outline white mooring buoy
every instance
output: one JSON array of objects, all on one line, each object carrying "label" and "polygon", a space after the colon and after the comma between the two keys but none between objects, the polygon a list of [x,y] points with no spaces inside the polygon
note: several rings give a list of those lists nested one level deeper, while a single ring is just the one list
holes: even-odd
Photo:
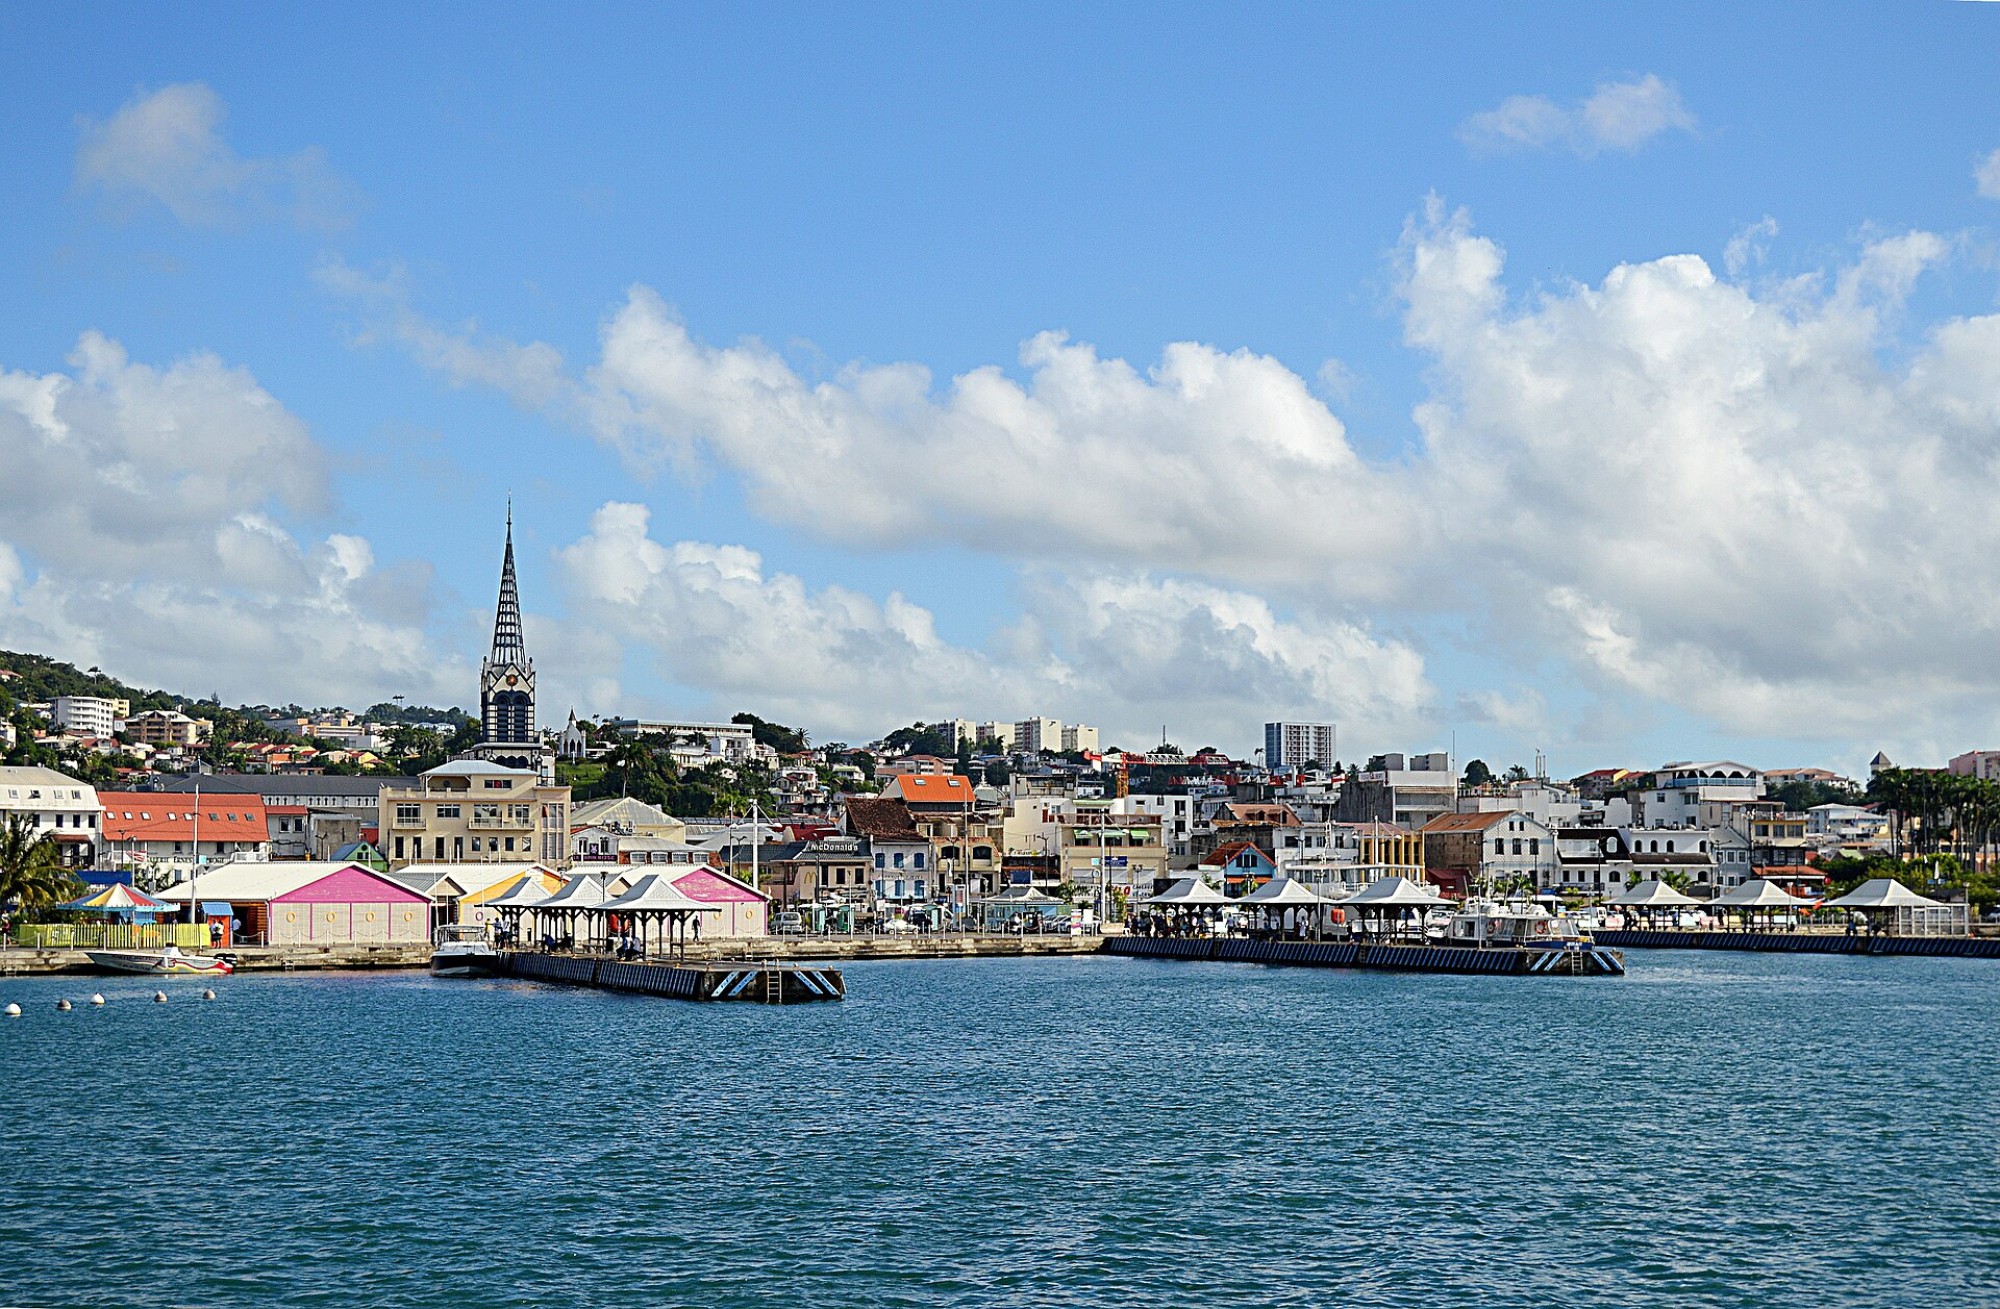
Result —
[{"label": "white mooring buoy", "polygon": [[212,989],[205,989],[202,994],[201,998],[205,1001],[214,1001],[216,998],[216,992]]},{"label": "white mooring buoy", "polygon": [[101,993],[94,993],[90,998],[89,1003],[94,1006],[102,1006],[106,1003],[104,998]]},{"label": "white mooring buoy", "polygon": [[168,997],[164,991],[156,991],[153,1000],[156,1003],[167,1003]]},{"label": "white mooring buoy", "polygon": [[19,1017],[22,1013],[22,1009],[18,1003],[10,1003],[5,1006],[4,1013],[5,1017]]},{"label": "white mooring buoy", "polygon": [[69,999],[63,998],[58,1001],[56,1007],[60,1011],[67,1012],[73,1010],[73,1004]]}]

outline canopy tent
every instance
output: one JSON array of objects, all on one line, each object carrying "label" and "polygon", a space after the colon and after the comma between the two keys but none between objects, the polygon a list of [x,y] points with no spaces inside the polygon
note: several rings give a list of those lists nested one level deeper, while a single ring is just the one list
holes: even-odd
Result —
[{"label": "canopy tent", "polygon": [[1382,931],[1384,919],[1393,921],[1396,925],[1387,929],[1391,933],[1401,932],[1406,916],[1415,917],[1419,937],[1422,933],[1422,912],[1451,903],[1429,887],[1400,876],[1391,876],[1374,882],[1339,903],[1343,911],[1376,921],[1375,931]]},{"label": "canopy tent", "polygon": [[1774,882],[1762,878],[1749,881],[1716,898],[1712,903],[1715,907],[1766,909],[1785,908],[1799,910],[1810,908],[1813,902],[1794,895]]},{"label": "canopy tent", "polygon": [[1283,930],[1288,915],[1293,924],[1302,934],[1309,919],[1317,936],[1321,918],[1315,911],[1329,902],[1305,884],[1287,876],[1276,877],[1251,891],[1238,902],[1247,908],[1255,908],[1261,913],[1268,928],[1275,919],[1279,930]]},{"label": "canopy tent", "polygon": [[667,874],[663,872],[643,875],[623,894],[603,902],[597,909],[608,917],[615,915],[638,927],[636,938],[642,955],[654,944],[669,950],[674,949],[676,933],[681,947],[686,945],[688,923],[700,914],[721,914],[721,908],[691,898],[677,888]]},{"label": "canopy tent", "polygon": [[521,875],[514,885],[486,902],[486,906],[497,914],[511,936],[518,937],[523,916],[549,901],[553,896],[543,885],[540,876],[532,871]]},{"label": "canopy tent", "polygon": [[1922,895],[1891,878],[1870,879],[1846,895],[1828,902],[1825,907],[1857,911],[1868,915],[1871,933],[1882,931],[1899,936],[1964,936],[1970,932],[1970,910],[1967,904],[1941,902]]},{"label": "canopy tent", "polygon": [[534,906],[538,925],[544,931],[545,944],[552,945],[557,943],[548,930],[553,923],[560,923],[564,931],[563,943],[573,946],[576,938],[577,919],[582,919],[587,940],[594,919],[609,896],[603,875],[592,873],[580,873],[575,875],[559,890]]},{"label": "canopy tent", "polygon": [[1942,903],[1913,891],[1894,878],[1878,878],[1868,880],[1854,890],[1839,898],[1826,902],[1824,907],[1866,910],[1885,910],[1906,907],[1942,907]]},{"label": "canopy tent", "polygon": [[1440,907],[1451,902],[1427,887],[1402,876],[1393,876],[1378,880],[1340,902],[1343,907],[1370,908]]},{"label": "canopy tent", "polygon": [[83,896],[57,906],[61,909],[97,913],[130,916],[145,914],[170,914],[178,912],[178,906],[155,898],[122,883],[113,883],[93,890]]},{"label": "canopy tent", "polygon": [[1178,879],[1165,890],[1138,902],[1142,906],[1179,908],[1220,906],[1230,902],[1221,892],[1199,877],[1190,876]]},{"label": "canopy tent", "polygon": [[1633,884],[1617,895],[1608,898],[1606,904],[1623,907],[1668,908],[1692,907],[1700,902],[1661,881],[1655,879]]},{"label": "canopy tent", "polygon": [[1051,916],[1053,911],[1067,907],[1065,901],[1048,895],[1027,884],[1015,884],[991,897],[975,902],[975,907],[979,912],[981,925],[988,930],[1005,928],[1010,923],[1031,913],[1044,918]]}]

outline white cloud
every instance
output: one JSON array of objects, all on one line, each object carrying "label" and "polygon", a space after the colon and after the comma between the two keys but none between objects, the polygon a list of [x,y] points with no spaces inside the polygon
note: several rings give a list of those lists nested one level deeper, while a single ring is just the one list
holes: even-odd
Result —
[{"label": "white cloud", "polygon": [[[957,646],[939,637],[932,613],[895,593],[880,601],[837,585],[813,591],[795,576],[767,572],[759,555],[742,547],[654,540],[645,506],[613,502],[596,511],[588,535],[558,553],[572,624],[649,650],[666,680],[706,692],[708,713],[751,707],[849,739],[864,739],[911,719],[950,715],[1050,713],[1099,725],[1135,746],[1163,723],[1184,734],[1233,742],[1274,703],[1387,732],[1420,723],[1433,694],[1416,651],[1345,622],[1283,619],[1260,597],[1194,582],[1125,573],[1033,575],[1021,618],[987,650]],[[585,706],[604,711],[623,701],[616,685],[600,684],[611,702]]]},{"label": "white cloud", "polygon": [[1731,277],[1738,277],[1751,266],[1762,262],[1768,250],[1768,243],[1779,234],[1779,226],[1775,219],[1768,215],[1756,222],[1745,227],[1727,242],[1724,253],[1725,269]]},{"label": "white cloud", "polygon": [[1996,149],[1984,157],[1975,170],[1974,176],[1978,194],[1983,197],[1991,199],[2000,199],[2000,149]]},{"label": "white cloud", "polygon": [[[574,373],[549,348],[484,342],[431,327],[397,302],[387,330],[453,380],[500,387],[620,449],[639,470],[708,459],[744,481],[759,514],[851,548],[955,542],[1042,570],[1067,570],[1063,603],[1033,587],[1024,629],[1068,615],[1046,640],[1051,666],[1070,669],[1090,647],[1088,588],[1120,576],[1146,578],[1145,603],[1170,614],[1189,586],[1292,606],[1322,648],[1361,604],[1376,615],[1465,625],[1470,642],[1516,661],[1515,683],[1566,667],[1582,694],[1661,702],[1739,734],[1816,740],[2000,730],[2000,681],[1989,672],[2000,610],[2000,315],[1947,320],[1908,340],[1906,296],[1955,244],[1921,230],[1869,241],[1846,265],[1765,289],[1719,280],[1703,258],[1680,254],[1612,269],[1598,285],[1558,285],[1519,303],[1507,291],[1502,247],[1435,203],[1406,231],[1399,255],[1406,343],[1429,359],[1432,393],[1414,412],[1423,443],[1408,459],[1367,460],[1304,380],[1267,356],[1176,342],[1145,371],[1048,333],[1023,346],[1023,378],[982,367],[939,385],[918,364],[850,365],[815,383],[759,344],[704,345],[645,288],[635,289],[604,326],[599,359]],[[760,596],[772,585],[753,563],[699,555],[628,577],[729,571]],[[900,629],[884,614],[826,625],[863,646]],[[1259,630],[1218,599],[1201,604],[1195,622],[1238,634]],[[1208,640],[1176,648],[1177,667],[1209,668],[1218,649],[1260,649]],[[1271,665],[1298,686],[1310,659],[1285,655]],[[918,642],[897,637],[898,667],[921,667]],[[848,616],[859,599],[791,596]],[[924,705],[953,708],[956,673]],[[1392,671],[1364,661],[1366,683],[1398,684]],[[1474,689],[1470,705],[1490,721],[1508,719]],[[858,691],[832,679],[825,713]],[[1739,233],[1746,262],[1770,227]],[[821,650],[826,666],[845,666],[846,648]],[[1120,683],[1078,675],[1114,699]]]},{"label": "white cloud", "polygon": [[122,202],[151,200],[162,205],[182,223],[192,226],[219,226],[246,219],[282,217],[308,228],[340,227],[349,221],[356,199],[352,186],[329,167],[321,151],[312,147],[284,157],[246,157],[238,154],[219,133],[226,110],[219,95],[202,83],[180,83],[135,96],[105,123],[86,122],[75,165],[78,185],[97,189]]},{"label": "white cloud", "polygon": [[1508,98],[1495,108],[1470,115],[1460,127],[1460,139],[1478,153],[1497,153],[1562,148],[1586,157],[1605,151],[1632,152],[1667,131],[1693,131],[1697,122],[1674,85],[1651,73],[1632,81],[1600,83],[1589,97],[1567,109],[1542,95],[1519,95]]},{"label": "white cloud", "polygon": [[471,673],[438,658],[423,629],[430,575],[422,566],[379,567],[366,540],[341,533],[304,541],[278,521],[286,513],[317,515],[331,508],[326,459],[306,428],[248,374],[205,354],[162,368],[131,362],[117,342],[86,332],[71,357],[71,373],[0,374],[0,644],[106,667],[133,681],[199,694],[222,689],[230,699],[314,697],[367,703],[393,692],[463,698]]}]

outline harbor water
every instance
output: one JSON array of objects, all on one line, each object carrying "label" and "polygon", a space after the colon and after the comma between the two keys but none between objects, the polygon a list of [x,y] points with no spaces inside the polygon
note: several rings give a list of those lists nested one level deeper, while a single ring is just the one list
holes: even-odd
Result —
[{"label": "harbor water", "polygon": [[[2000,1302],[1999,966],[1987,961],[1656,952],[1620,981],[1382,974],[1094,957],[850,964],[845,1003],[793,1008],[692,1004],[559,987],[376,974],[245,976],[220,981],[213,1004],[189,986],[80,977],[0,978],[0,998],[25,1012],[0,1024],[0,1303],[25,1305],[802,1306],[1097,1305],[1962,1305]],[[99,989],[109,1003],[56,1011]]]}]

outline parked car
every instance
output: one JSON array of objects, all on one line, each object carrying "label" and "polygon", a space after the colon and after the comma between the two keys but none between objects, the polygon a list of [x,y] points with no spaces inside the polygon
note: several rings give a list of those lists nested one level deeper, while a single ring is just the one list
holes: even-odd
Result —
[{"label": "parked car", "polygon": [[803,934],[806,930],[806,924],[803,916],[795,911],[781,911],[772,918],[770,929],[773,934]]}]

